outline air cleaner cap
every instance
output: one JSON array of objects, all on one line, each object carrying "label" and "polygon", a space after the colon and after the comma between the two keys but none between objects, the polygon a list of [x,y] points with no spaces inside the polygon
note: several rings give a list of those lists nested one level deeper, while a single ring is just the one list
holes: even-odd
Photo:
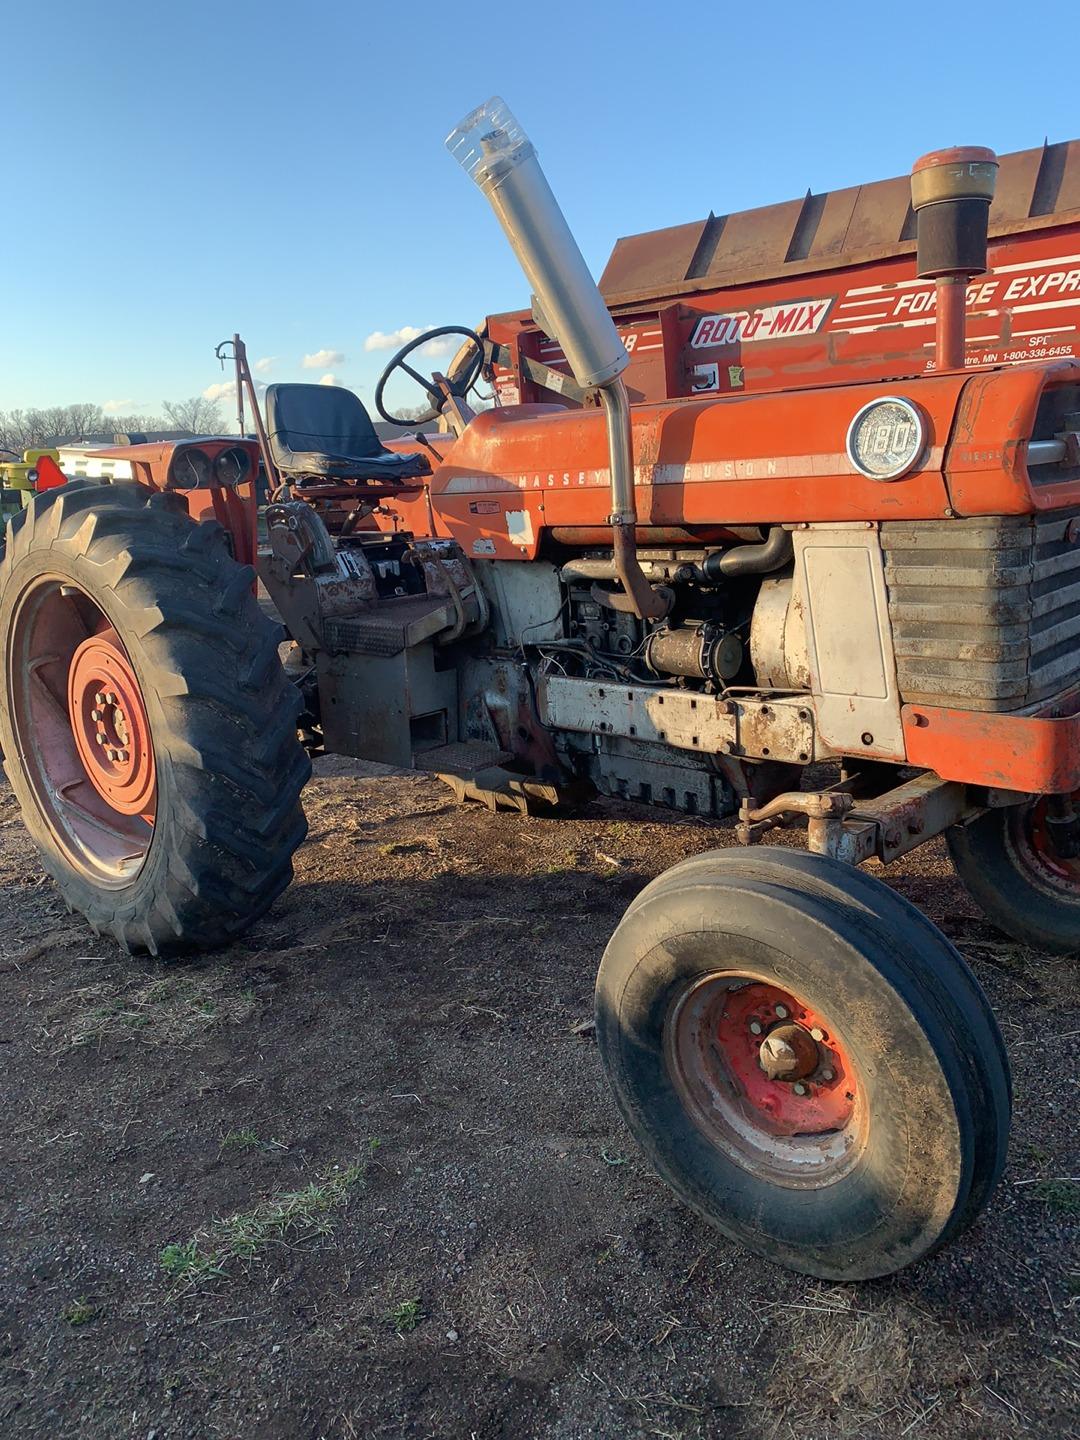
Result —
[{"label": "air cleaner cap", "polygon": [[987,238],[990,203],[994,194],[998,164],[994,151],[983,147],[955,147],[927,153],[914,163],[911,178],[912,205],[917,217],[917,273],[921,278],[968,277],[987,270]]},{"label": "air cleaner cap", "polygon": [[949,200],[972,199],[992,200],[995,190],[998,162],[995,152],[987,147],[952,147],[931,152],[917,159],[912,169],[911,184],[913,208],[917,211],[927,205]]}]

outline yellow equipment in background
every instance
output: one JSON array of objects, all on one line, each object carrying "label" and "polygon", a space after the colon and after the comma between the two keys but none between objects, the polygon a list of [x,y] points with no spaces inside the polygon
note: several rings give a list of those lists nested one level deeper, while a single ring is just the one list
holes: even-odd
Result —
[{"label": "yellow equipment in background", "polygon": [[0,460],[0,512],[5,520],[24,506],[34,491],[37,478],[37,462],[43,455],[59,463],[59,452],[54,449],[28,449],[23,452],[22,460]]}]

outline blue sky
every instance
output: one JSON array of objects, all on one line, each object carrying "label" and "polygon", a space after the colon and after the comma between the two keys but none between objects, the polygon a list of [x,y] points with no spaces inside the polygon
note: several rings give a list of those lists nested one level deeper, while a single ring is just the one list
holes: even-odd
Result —
[{"label": "blue sky", "polygon": [[266,378],[312,380],[329,373],[368,399],[389,350],[365,349],[367,337],[408,327],[477,322],[487,313],[525,304],[526,287],[486,203],[442,147],[446,134],[469,108],[501,93],[529,131],[588,261],[598,275],[617,236],[904,172],[923,150],[958,143],[986,144],[1002,152],[1080,135],[1080,112],[1062,48],[1075,31],[1075,5],[1057,4],[758,4],[563,3],[458,8],[417,0],[396,4],[184,1],[170,7],[124,0],[40,0],[10,7],[3,23],[4,79],[0,117],[5,205],[0,227],[0,409],[91,400],[138,412],[200,392],[221,379],[212,346],[239,329],[254,359],[273,359]]}]

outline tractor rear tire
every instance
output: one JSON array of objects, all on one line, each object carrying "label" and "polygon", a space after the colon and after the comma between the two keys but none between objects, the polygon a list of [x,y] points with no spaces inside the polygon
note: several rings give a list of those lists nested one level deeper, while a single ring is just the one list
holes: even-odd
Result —
[{"label": "tractor rear tire", "polygon": [[132,483],[108,485],[75,482],[36,496],[10,523],[0,573],[0,633],[3,655],[0,732],[5,768],[41,857],[67,905],[128,950],[158,954],[225,946],[263,915],[292,879],[292,855],[307,833],[299,796],[311,769],[295,731],[300,696],[285,678],[278,656],[280,629],[262,613],[253,591],[254,571],[233,559],[225,530],[214,522],[196,523],[169,498]]},{"label": "tractor rear tire", "polygon": [[1045,800],[990,810],[965,825],[952,827],[945,833],[951,859],[965,888],[993,925],[1016,941],[1060,955],[1080,955],[1080,860],[1059,857],[1054,848],[1051,833],[1045,823]]},{"label": "tractor rear tire", "polygon": [[[1000,1034],[980,987],[948,940],[925,918],[873,878],[827,859],[785,851],[729,850],[695,858],[659,877],[633,902],[605,952],[597,981],[597,1035],[619,1108],[651,1162],[677,1194],[724,1233],[788,1268],[839,1282],[883,1276],[927,1256],[963,1230],[980,1213],[1004,1165],[1011,1107],[1009,1072]],[[766,1074],[763,1043],[775,1033],[790,1054],[808,1052],[797,1084]]]}]

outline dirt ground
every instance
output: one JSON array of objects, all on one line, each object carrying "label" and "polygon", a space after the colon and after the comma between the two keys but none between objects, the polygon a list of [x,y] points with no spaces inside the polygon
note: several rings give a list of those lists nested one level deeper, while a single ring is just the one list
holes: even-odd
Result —
[{"label": "dirt ground", "polygon": [[688,1212],[649,1172],[610,1103],[588,1022],[596,965],[621,911],[649,878],[687,854],[732,841],[729,829],[674,823],[634,808],[597,803],[574,820],[527,820],[458,806],[428,777],[364,778],[342,762],[324,762],[307,796],[311,829],[292,888],[245,941],[222,954],[168,967],[122,956],[64,911],[38,866],[9,792],[0,793],[0,1436],[305,1440],[385,1437],[576,1440],[644,1436],[831,1440],[835,1437],[1044,1437],[1076,1434],[1080,1412],[1078,967],[1007,943],[981,921],[936,844],[892,869],[889,881],[935,916],[972,962],[1002,1018],[1016,1077],[1016,1120],[1009,1167],[984,1219],[949,1251],[892,1280],[842,1288],[795,1277],[734,1247]]}]

